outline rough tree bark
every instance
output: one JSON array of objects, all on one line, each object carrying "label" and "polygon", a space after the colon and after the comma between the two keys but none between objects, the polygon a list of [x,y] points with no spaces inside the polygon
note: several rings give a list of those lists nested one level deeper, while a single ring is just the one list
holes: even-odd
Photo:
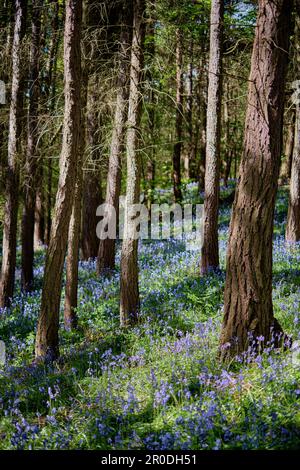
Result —
[{"label": "rough tree bark", "polygon": [[[121,187],[121,158],[123,150],[125,128],[127,117],[129,88],[128,86],[130,59],[130,47],[132,31],[132,1],[128,4],[123,6],[123,27],[121,31],[119,58],[119,70],[117,88],[118,86],[114,119],[113,132],[110,150],[109,165],[107,177],[106,196],[105,203],[109,204],[115,208],[118,221],[119,205],[119,199]],[[97,261],[97,273],[101,274],[109,272],[115,268],[115,239],[105,238],[107,239],[100,240]]]},{"label": "rough tree bark", "polygon": [[182,54],[182,33],[178,28],[176,31],[176,107],[175,130],[175,142],[173,150],[173,186],[174,196],[175,202],[179,202],[182,200],[181,181],[181,160],[182,138],[183,109],[183,67],[182,63],[183,59]]},{"label": "rough tree bark", "polygon": [[139,129],[141,117],[142,106],[141,94],[143,62],[143,53],[145,30],[145,0],[134,0],[134,9],[133,34],[131,52],[130,83],[127,138],[126,152],[127,154],[127,178],[124,229],[124,237],[122,245],[121,260],[120,305],[120,320],[121,326],[126,326],[134,324],[138,321],[140,306],[138,279],[138,240],[131,236],[132,225],[135,222],[131,220],[128,209],[131,205],[139,203],[140,189],[140,174],[141,156],[138,149],[139,135]]},{"label": "rough tree bark", "polygon": [[35,202],[36,184],[37,156],[38,128],[39,87],[39,68],[40,46],[41,16],[41,8],[42,4],[40,0],[35,0],[32,6],[32,32],[30,53],[29,66],[30,75],[29,86],[28,128],[27,133],[27,145],[25,167],[24,196],[24,204],[22,222],[22,262],[21,285],[23,290],[29,292],[33,286],[34,239]]},{"label": "rough tree bark", "polygon": [[231,220],[229,241],[227,253],[226,279],[224,299],[224,318],[221,336],[221,358],[226,359],[246,350],[249,344],[249,334],[258,339],[262,346],[274,336],[282,330],[273,315],[272,294],[272,243],[274,210],[280,162],[284,100],[284,87],[287,62],[291,9],[291,1],[279,0],[275,2],[260,0],[252,57],[248,96],[248,103],[245,126],[244,149],[240,165],[239,178]]},{"label": "rough tree bark", "polygon": [[[287,221],[286,232],[285,236],[287,241],[292,242],[300,241],[300,103],[296,103],[295,108],[295,131],[292,158],[289,201]],[[299,76],[300,68],[300,1],[296,1],[297,13],[295,20],[295,46],[296,53],[295,62],[295,70],[296,76]]]},{"label": "rough tree bark", "polygon": [[65,254],[75,186],[78,148],[80,141],[80,112],[81,108],[80,99],[81,80],[80,49],[82,6],[82,0],[66,0],[66,13],[64,37],[64,74],[65,84],[64,88],[65,102],[62,149],[60,159],[60,171],[59,180],[49,244],[47,252],[40,313],[38,323],[35,350],[36,360],[55,359],[59,354],[59,346],[58,335],[62,274]]},{"label": "rough tree bark", "polygon": [[24,82],[21,67],[21,57],[22,41],[25,33],[26,25],[26,19],[27,1],[23,0],[16,0],[15,5],[15,21],[13,42],[12,49],[12,81],[10,103],[9,125],[8,146],[8,156],[6,178],[4,218],[3,239],[3,251],[0,290],[0,307],[8,307],[13,296],[15,276],[16,254],[17,228],[19,181],[20,149],[20,143],[23,112],[23,100]]},{"label": "rough tree bark", "polygon": [[212,0],[211,6],[210,27],[210,46],[209,63],[207,117],[206,146],[205,181],[204,218],[204,229],[201,262],[201,273],[205,274],[211,269],[217,269],[219,265],[218,232],[219,183],[220,165],[220,138],[221,116],[222,65],[222,51],[223,11],[223,1],[219,0]]}]

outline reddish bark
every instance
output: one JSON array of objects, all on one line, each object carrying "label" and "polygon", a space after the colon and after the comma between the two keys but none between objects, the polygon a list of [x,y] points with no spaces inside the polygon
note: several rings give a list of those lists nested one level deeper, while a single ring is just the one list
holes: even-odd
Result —
[{"label": "reddish bark", "polygon": [[282,128],[284,101],[284,87],[287,62],[291,11],[291,2],[282,0],[275,2],[260,0],[256,31],[252,57],[248,96],[248,104],[245,127],[244,148],[239,172],[240,176],[235,198],[231,220],[229,241],[227,255],[226,278],[224,301],[224,318],[221,336],[221,358],[226,359],[246,350],[249,344],[249,334],[258,339],[262,346],[272,338],[272,331],[276,333],[282,331],[273,314],[272,295],[272,248],[273,220],[282,142]]}]

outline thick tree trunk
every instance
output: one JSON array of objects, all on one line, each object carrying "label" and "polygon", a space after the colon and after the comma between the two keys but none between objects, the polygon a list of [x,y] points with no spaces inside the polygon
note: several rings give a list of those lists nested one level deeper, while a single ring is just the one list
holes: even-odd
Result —
[{"label": "thick tree trunk", "polygon": [[176,110],[175,133],[175,142],[173,150],[173,184],[174,196],[175,202],[179,202],[182,200],[181,183],[181,160],[182,138],[183,109],[183,71],[182,60],[183,62],[182,53],[182,33],[178,28],[176,31]]},{"label": "thick tree trunk", "polygon": [[140,172],[141,156],[138,147],[140,130],[141,110],[142,101],[141,96],[143,61],[143,51],[145,31],[145,0],[134,0],[134,14],[133,35],[131,51],[130,86],[128,117],[127,142],[126,148],[127,156],[127,178],[124,229],[124,237],[122,245],[121,262],[120,305],[120,320],[121,326],[126,326],[134,324],[138,321],[140,306],[138,278],[138,240],[132,237],[132,226],[134,222],[130,217],[128,209],[131,205],[139,203],[140,191]]},{"label": "thick tree trunk", "polygon": [[220,138],[221,116],[222,60],[222,54],[221,50],[222,44],[223,18],[223,1],[219,0],[212,0],[211,6],[210,29],[210,47],[208,89],[207,117],[205,179],[204,222],[204,230],[201,261],[201,273],[205,274],[211,269],[217,269],[219,265],[218,232],[219,181],[220,167]]},{"label": "thick tree trunk", "polygon": [[[130,55],[131,32],[132,20],[132,4],[130,1],[130,5],[124,5],[123,18],[123,27],[121,32],[119,58],[119,73],[117,86],[118,86],[112,138],[110,152],[108,173],[107,177],[106,196],[105,203],[109,204],[115,208],[118,221],[119,205],[119,201],[121,186],[121,158],[124,146],[124,136],[127,117],[129,88],[128,86]],[[100,240],[97,261],[97,274],[101,274],[109,272],[115,268],[115,239],[105,238],[107,239]]]},{"label": "thick tree trunk", "polygon": [[38,118],[39,92],[39,66],[40,44],[41,16],[41,1],[37,0],[33,3],[32,16],[32,31],[30,55],[29,66],[30,70],[29,93],[28,123],[27,146],[25,167],[24,198],[24,205],[22,223],[22,266],[21,285],[23,290],[29,292],[33,286],[34,239],[35,203],[36,169],[37,165]]},{"label": "thick tree trunk", "polygon": [[[292,157],[290,185],[290,190],[288,211],[286,231],[286,240],[290,242],[295,242],[300,240],[300,104],[297,102],[295,113],[295,128]],[[295,46],[296,53],[295,62],[296,75],[299,75],[300,69],[300,1],[296,1],[297,13],[295,20]]]},{"label": "thick tree trunk", "polygon": [[224,319],[221,337],[221,358],[226,359],[246,350],[249,345],[249,335],[253,335],[262,346],[272,338],[272,328],[274,333],[280,332],[280,326],[273,316],[272,295],[272,243],[274,210],[280,162],[284,100],[284,89],[288,50],[291,9],[291,1],[281,0],[275,2],[260,0],[258,16],[252,57],[244,142],[244,149],[239,172],[240,177],[236,193],[230,227],[230,234],[227,255],[226,278],[224,301]]},{"label": "thick tree trunk", "polygon": [[77,158],[78,148],[80,141],[80,112],[81,108],[80,97],[81,80],[80,47],[82,0],[67,0],[64,39],[64,53],[65,105],[62,148],[60,160],[60,173],[53,220],[47,253],[40,314],[38,324],[36,339],[35,353],[38,360],[53,359],[57,357],[59,353],[58,335],[62,274],[72,207],[76,177]]},{"label": "thick tree trunk", "polygon": [[8,306],[13,295],[15,276],[16,254],[17,228],[19,181],[20,148],[21,128],[21,121],[23,117],[23,97],[24,85],[21,67],[21,55],[22,41],[25,33],[26,25],[26,14],[27,2],[24,0],[16,0],[15,5],[16,10],[13,42],[12,51],[12,85],[11,89],[9,123],[8,150],[8,157],[6,177],[5,202],[4,215],[3,244],[3,250],[0,292],[0,307],[4,307]]}]

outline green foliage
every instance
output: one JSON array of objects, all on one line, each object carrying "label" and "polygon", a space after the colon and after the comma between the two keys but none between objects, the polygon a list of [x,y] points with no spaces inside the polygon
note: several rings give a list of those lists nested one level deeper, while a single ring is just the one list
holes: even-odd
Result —
[{"label": "green foliage", "polygon": [[[142,302],[141,323],[132,329],[120,329],[118,318],[118,273],[107,279],[98,279],[94,273],[94,262],[81,263],[79,273],[80,284],[78,313],[79,329],[75,332],[67,332],[60,326],[62,358],[53,365],[32,366],[35,327],[40,301],[40,291],[17,299],[10,314],[0,317],[0,337],[7,343],[8,363],[0,372],[0,416],[1,448],[92,449],[294,449],[300,446],[299,367],[294,363],[290,350],[268,350],[257,356],[250,351],[241,359],[223,366],[218,360],[218,345],[222,315],[225,251],[229,214],[228,207],[221,211],[220,227],[222,271],[203,278],[199,276],[198,253],[187,253],[183,243],[176,241],[142,243],[140,254],[140,286]],[[300,338],[299,303],[299,246],[289,249],[278,235],[274,242],[274,266],[273,293],[275,314],[286,332],[295,339]],[[279,195],[276,209],[279,216],[286,202],[286,194],[283,190]],[[44,263],[41,253],[36,268]]]}]

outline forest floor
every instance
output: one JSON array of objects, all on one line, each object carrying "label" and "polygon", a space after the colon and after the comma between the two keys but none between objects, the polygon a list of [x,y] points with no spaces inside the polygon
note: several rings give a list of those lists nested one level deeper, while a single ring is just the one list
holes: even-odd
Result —
[{"label": "forest floor", "polygon": [[[230,211],[229,207],[222,207],[220,217],[220,239],[221,271],[203,278],[199,277],[199,252],[186,250],[182,241],[146,241],[140,244],[140,286],[142,306],[141,323],[136,327],[127,331],[119,329],[119,272],[108,279],[99,279],[95,273],[95,262],[81,262],[79,272],[79,330],[75,333],[64,331],[62,317],[60,330],[61,358],[55,365],[32,366],[36,322],[39,310],[43,270],[44,251],[37,252],[35,268],[36,290],[30,295],[17,294],[10,312],[0,312],[0,339],[6,343],[7,361],[5,366],[0,366],[0,449],[279,449],[300,449],[300,367],[296,356],[289,351],[275,350],[271,346],[261,355],[256,356],[252,349],[226,366],[217,360],[218,341],[221,328],[226,244]],[[274,268],[273,293],[275,313],[285,331],[296,340],[300,340],[300,245],[292,247],[286,245],[283,238],[287,207],[287,192],[281,189],[277,198],[274,246]],[[188,184],[187,201],[195,201],[196,187]],[[17,262],[20,267],[20,251]]]}]

